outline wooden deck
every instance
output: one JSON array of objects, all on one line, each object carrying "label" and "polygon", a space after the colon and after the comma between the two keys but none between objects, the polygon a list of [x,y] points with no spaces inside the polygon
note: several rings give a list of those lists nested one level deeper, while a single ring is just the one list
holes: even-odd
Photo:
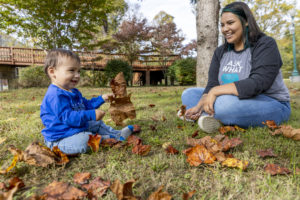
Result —
[{"label": "wooden deck", "polygon": [[[8,65],[18,67],[24,67],[32,65],[43,65],[46,54],[46,51],[39,49],[26,48],[8,47],[0,47],[0,65]],[[107,62],[108,61],[114,59],[121,59],[126,60],[124,55],[118,54],[109,54],[90,52],[76,52],[79,56],[81,60],[82,66],[84,69],[88,69],[103,70]],[[161,66],[161,60],[162,58],[158,55],[140,55],[138,60],[133,63],[133,71],[162,71],[166,67],[170,66],[174,61],[181,57],[178,55],[169,55],[165,66]]]}]

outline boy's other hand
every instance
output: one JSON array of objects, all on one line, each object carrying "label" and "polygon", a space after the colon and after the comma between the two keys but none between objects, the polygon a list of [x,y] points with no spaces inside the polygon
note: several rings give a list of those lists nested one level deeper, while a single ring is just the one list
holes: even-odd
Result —
[{"label": "boy's other hand", "polygon": [[102,97],[105,102],[107,102],[108,101],[110,97],[114,97],[114,94],[110,93],[108,94],[103,94]]},{"label": "boy's other hand", "polygon": [[105,112],[101,110],[95,110],[96,116],[96,121],[100,120],[105,116]]}]

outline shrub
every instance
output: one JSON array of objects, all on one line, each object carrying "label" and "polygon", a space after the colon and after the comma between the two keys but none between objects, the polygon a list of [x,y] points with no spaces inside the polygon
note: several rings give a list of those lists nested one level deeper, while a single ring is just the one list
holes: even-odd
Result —
[{"label": "shrub", "polygon": [[192,85],[196,83],[196,60],[193,58],[186,58],[184,59],[177,60],[168,70],[170,78],[174,77],[180,85]]},{"label": "shrub", "polygon": [[108,81],[108,77],[106,76],[104,71],[99,71],[85,70],[81,70],[80,75],[81,76],[79,86],[84,86],[101,87],[106,86]]},{"label": "shrub", "polygon": [[113,79],[119,72],[123,72],[124,74],[124,76],[127,82],[131,80],[132,76],[132,68],[129,64],[128,62],[118,59],[114,59],[109,61],[108,61],[105,68],[105,73],[108,79]]},{"label": "shrub", "polygon": [[45,87],[49,85],[50,83],[50,78],[46,75],[42,66],[32,66],[24,68],[19,68],[19,78],[18,82],[19,86],[27,88],[30,87]]}]

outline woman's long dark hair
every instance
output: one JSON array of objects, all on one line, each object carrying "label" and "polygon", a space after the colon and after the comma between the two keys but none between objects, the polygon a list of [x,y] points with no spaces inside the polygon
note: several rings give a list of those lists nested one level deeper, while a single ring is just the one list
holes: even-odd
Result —
[{"label": "woman's long dark hair", "polygon": [[[222,11],[221,15],[225,12],[230,12],[238,16],[241,21],[243,28],[245,40],[245,48],[250,47],[248,46],[253,46],[257,41],[264,33],[262,32],[257,24],[255,19],[250,9],[246,3],[242,2],[234,2],[225,6]],[[225,49],[231,49],[230,47],[231,45],[227,43],[226,38],[225,41]],[[248,22],[248,26],[244,25]]]}]

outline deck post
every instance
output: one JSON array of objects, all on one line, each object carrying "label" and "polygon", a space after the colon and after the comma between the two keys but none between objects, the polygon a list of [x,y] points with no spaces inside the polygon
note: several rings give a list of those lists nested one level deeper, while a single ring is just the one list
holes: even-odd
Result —
[{"label": "deck post", "polygon": [[150,86],[150,71],[148,68],[146,71],[146,86]]}]

